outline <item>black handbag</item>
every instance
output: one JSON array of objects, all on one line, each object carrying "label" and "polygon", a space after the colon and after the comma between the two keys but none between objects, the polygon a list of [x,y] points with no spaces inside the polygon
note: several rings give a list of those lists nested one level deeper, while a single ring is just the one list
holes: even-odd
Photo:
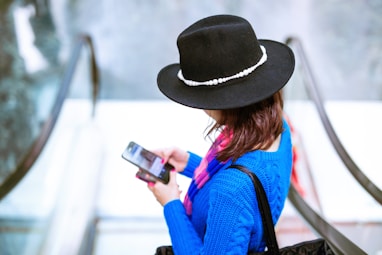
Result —
[{"label": "black handbag", "polygon": [[308,254],[315,255],[335,255],[335,254],[327,242],[327,241],[321,238],[316,239],[299,243],[279,249],[275,233],[270,209],[268,201],[265,192],[261,183],[256,175],[243,166],[239,165],[231,165],[231,168],[235,168],[247,174],[251,179],[253,183],[255,189],[258,202],[259,209],[261,214],[264,232],[266,239],[267,251],[258,253],[254,252],[249,252],[248,255],[261,255],[259,254],[268,255],[289,255],[293,254],[308,255]]},{"label": "black handbag", "polygon": [[175,254],[173,252],[172,246],[168,245],[169,246],[161,246],[156,249],[156,253],[153,255],[171,255]]}]

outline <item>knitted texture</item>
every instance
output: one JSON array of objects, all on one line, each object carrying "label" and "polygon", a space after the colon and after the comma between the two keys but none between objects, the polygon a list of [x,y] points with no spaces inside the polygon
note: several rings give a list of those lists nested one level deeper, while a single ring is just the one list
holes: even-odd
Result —
[{"label": "knitted texture", "polygon": [[[192,205],[192,213],[189,217],[181,200],[171,201],[164,206],[164,214],[169,230],[174,251],[176,255],[188,254],[245,254],[249,251],[261,251],[265,249],[260,213],[258,209],[256,196],[252,182],[246,174],[236,169],[228,168],[233,163],[229,161],[221,166],[220,170],[207,181],[194,197]],[[284,206],[290,183],[290,178],[292,166],[292,147],[289,127],[284,121],[284,130],[282,134],[279,149],[275,152],[254,151],[244,154],[234,163],[245,166],[256,174],[262,183],[268,198],[275,225]],[[190,152],[190,160],[184,172],[189,176],[202,158]]]},{"label": "knitted texture", "polygon": [[192,205],[194,198],[198,193],[198,192],[211,177],[220,170],[224,162],[219,162],[216,158],[217,153],[225,148],[229,142],[230,138],[225,136],[223,131],[217,138],[214,142],[204,158],[201,161],[199,165],[194,172],[192,181],[188,190],[188,192],[185,198],[184,205],[186,209],[186,213],[191,216],[192,209]]}]

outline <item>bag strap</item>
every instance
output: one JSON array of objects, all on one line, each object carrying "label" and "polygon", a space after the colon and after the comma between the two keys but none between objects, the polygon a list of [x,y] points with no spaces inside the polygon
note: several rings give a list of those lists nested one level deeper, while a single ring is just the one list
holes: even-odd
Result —
[{"label": "bag strap", "polygon": [[235,168],[247,174],[251,179],[253,183],[256,193],[257,200],[260,213],[261,213],[263,229],[265,236],[266,240],[266,244],[268,249],[267,253],[274,254],[279,254],[279,249],[275,233],[269,204],[263,187],[260,181],[256,175],[245,167],[241,165],[232,164],[229,168]]}]

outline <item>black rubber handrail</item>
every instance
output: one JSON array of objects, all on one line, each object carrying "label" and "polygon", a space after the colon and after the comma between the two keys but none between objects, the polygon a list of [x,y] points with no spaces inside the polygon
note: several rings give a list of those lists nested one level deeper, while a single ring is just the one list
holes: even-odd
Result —
[{"label": "black rubber handrail", "polygon": [[[298,211],[312,229],[319,235],[329,242],[331,249],[337,254],[368,254],[364,251],[330,224],[319,214],[307,204],[292,184],[289,190],[288,198],[297,211]],[[305,84],[308,88],[311,97],[314,98],[314,102],[320,113],[321,120],[326,123],[325,127],[330,126],[331,134],[335,134],[322,103],[322,100],[318,91],[317,87],[300,42],[297,38],[290,37],[286,41],[287,44],[295,43],[298,44],[297,54],[300,59],[303,70],[307,76],[308,80],[305,80]],[[335,140],[331,140],[333,144],[336,140],[339,142],[337,136]],[[340,147],[344,150],[343,146]]]},{"label": "black rubber handrail", "polygon": [[364,251],[331,225],[323,218],[310,207],[296,190],[292,184],[289,190],[288,198],[293,205],[296,209],[314,230],[318,234],[324,238],[325,240],[329,242],[331,248],[336,254],[359,255],[368,254]]},{"label": "black rubber handrail", "polygon": [[55,125],[69,90],[70,85],[76,69],[77,64],[80,58],[81,51],[84,46],[88,46],[90,51],[91,78],[92,86],[92,102],[93,106],[92,111],[92,116],[94,116],[99,90],[99,73],[97,65],[93,43],[91,37],[87,35],[80,35],[76,43],[72,53],[61,84],[54,104],[51,111],[44,124],[39,135],[31,146],[25,157],[23,159],[17,166],[15,171],[10,175],[7,178],[0,187],[0,200],[8,194],[19,182],[26,174],[32,166],[42,151],[50,136]]},{"label": "black rubber handrail", "polygon": [[301,61],[302,66],[306,75],[307,76],[303,76],[307,79],[305,83],[309,95],[312,99],[316,107],[320,117],[322,123],[328,135],[331,142],[339,156],[349,171],[363,188],[377,201],[382,205],[382,192],[377,185],[376,185],[363,173],[350,156],[342,144],[335,131],[329,119],[323,104],[323,100],[308,62],[306,57],[301,43],[298,38],[293,37],[289,37],[286,41],[287,44],[291,45],[291,44],[295,45],[297,51]]}]

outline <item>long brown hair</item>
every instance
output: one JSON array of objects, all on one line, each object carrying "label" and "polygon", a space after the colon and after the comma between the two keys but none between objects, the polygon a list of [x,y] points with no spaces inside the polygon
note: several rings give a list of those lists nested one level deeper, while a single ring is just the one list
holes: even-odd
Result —
[{"label": "long brown hair", "polygon": [[232,134],[232,138],[227,147],[218,153],[217,159],[221,161],[225,161],[229,159],[235,160],[246,152],[256,150],[263,150],[268,149],[277,138],[281,134],[283,130],[282,113],[283,115],[283,101],[282,92],[279,91],[269,98],[248,106],[240,108],[224,110],[220,110],[221,113],[219,121],[214,124],[206,135],[210,135],[215,130],[223,130],[227,136]]}]

